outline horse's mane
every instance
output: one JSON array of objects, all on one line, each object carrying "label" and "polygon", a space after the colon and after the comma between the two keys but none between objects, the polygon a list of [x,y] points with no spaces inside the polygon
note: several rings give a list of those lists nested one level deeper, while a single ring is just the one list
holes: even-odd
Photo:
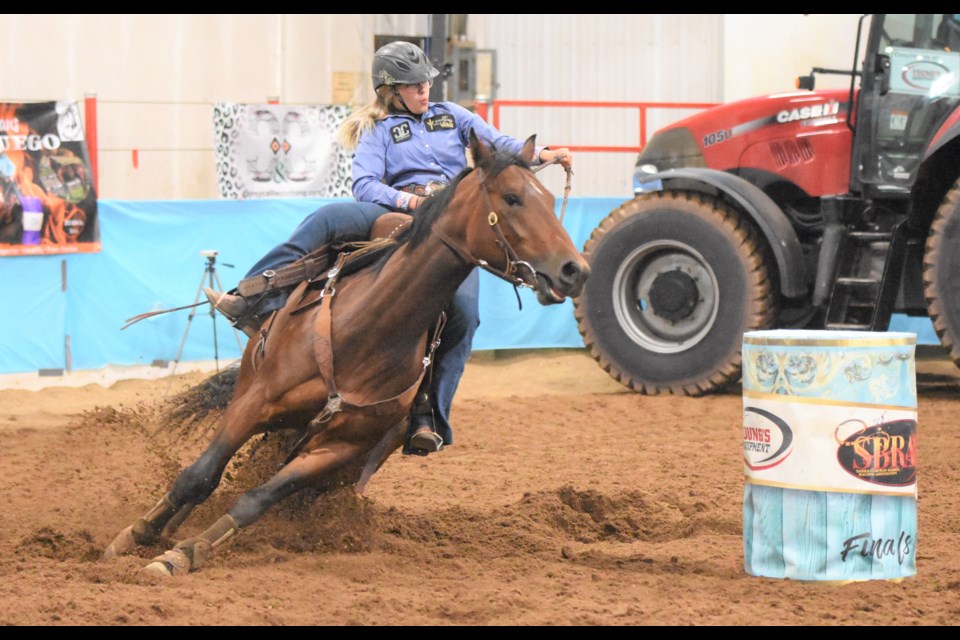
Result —
[{"label": "horse's mane", "polygon": [[[396,236],[396,245],[386,250],[371,268],[379,270],[389,257],[402,246],[408,245],[413,248],[419,245],[430,235],[430,231],[436,219],[449,205],[456,189],[460,182],[475,169],[468,167],[463,170],[451,181],[449,185],[436,195],[425,199],[421,207],[416,210],[412,223]],[[513,166],[529,169],[530,165],[517,155],[494,148],[489,161],[479,168],[483,169],[491,178],[496,176],[508,167]]]}]

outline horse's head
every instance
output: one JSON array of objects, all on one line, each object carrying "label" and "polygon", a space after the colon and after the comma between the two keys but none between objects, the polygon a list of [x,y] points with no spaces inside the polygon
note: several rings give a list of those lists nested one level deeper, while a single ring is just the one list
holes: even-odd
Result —
[{"label": "horse's head", "polygon": [[535,135],[528,138],[518,156],[498,152],[485,145],[471,130],[470,147],[476,169],[462,181],[469,184],[469,198],[474,205],[465,230],[467,243],[470,253],[507,279],[534,289],[540,304],[555,304],[579,294],[589,274],[589,266],[576,248],[555,214],[555,198],[540,182],[529,168],[535,150]]}]

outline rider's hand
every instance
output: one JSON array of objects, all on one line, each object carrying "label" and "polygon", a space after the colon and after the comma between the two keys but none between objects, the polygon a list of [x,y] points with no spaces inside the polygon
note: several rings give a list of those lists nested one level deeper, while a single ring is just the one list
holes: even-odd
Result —
[{"label": "rider's hand", "polygon": [[557,149],[546,149],[541,152],[540,157],[541,163],[546,163],[556,159],[557,162],[567,169],[572,168],[573,158],[572,152],[567,148],[559,148]]}]

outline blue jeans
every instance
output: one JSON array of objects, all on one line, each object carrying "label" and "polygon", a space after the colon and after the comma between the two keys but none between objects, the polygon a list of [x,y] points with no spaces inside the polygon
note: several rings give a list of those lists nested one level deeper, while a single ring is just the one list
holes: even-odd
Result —
[{"label": "blue jeans", "polygon": [[[325,244],[333,242],[346,242],[367,240],[374,221],[382,215],[390,210],[378,204],[361,202],[338,202],[323,206],[309,215],[301,222],[287,241],[276,246],[261,258],[247,273],[245,277],[259,275],[269,269],[276,269],[289,265]],[[272,303],[261,307],[261,312],[265,313],[281,307]],[[282,296],[285,300],[288,291]]]},{"label": "blue jeans", "polygon": [[[479,274],[475,269],[460,286],[451,305],[447,309],[447,321],[434,360],[431,386],[434,408],[434,426],[446,445],[453,443],[452,429],[449,420],[453,398],[472,348],[472,341],[479,324]],[[262,257],[247,273],[245,277],[258,275],[269,269],[276,269],[290,264],[328,243],[367,240],[375,219],[391,210],[378,204],[361,202],[336,202],[319,208],[304,219],[286,242],[279,244]],[[259,301],[255,313],[262,315],[282,307],[291,291],[277,291]]]},{"label": "blue jeans", "polygon": [[434,427],[447,446],[453,443],[452,428],[449,421],[453,398],[472,349],[472,340],[480,322],[479,313],[479,271],[474,269],[459,287],[452,302],[446,310],[447,319],[434,360],[434,368],[431,388],[434,404]]}]

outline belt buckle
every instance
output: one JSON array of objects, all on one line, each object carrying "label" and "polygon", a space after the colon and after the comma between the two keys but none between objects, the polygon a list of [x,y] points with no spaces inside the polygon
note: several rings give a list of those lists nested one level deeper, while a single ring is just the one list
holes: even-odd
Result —
[{"label": "belt buckle", "polygon": [[425,185],[424,190],[426,196],[431,196],[436,193],[442,190],[446,187],[446,183],[431,181]]}]

